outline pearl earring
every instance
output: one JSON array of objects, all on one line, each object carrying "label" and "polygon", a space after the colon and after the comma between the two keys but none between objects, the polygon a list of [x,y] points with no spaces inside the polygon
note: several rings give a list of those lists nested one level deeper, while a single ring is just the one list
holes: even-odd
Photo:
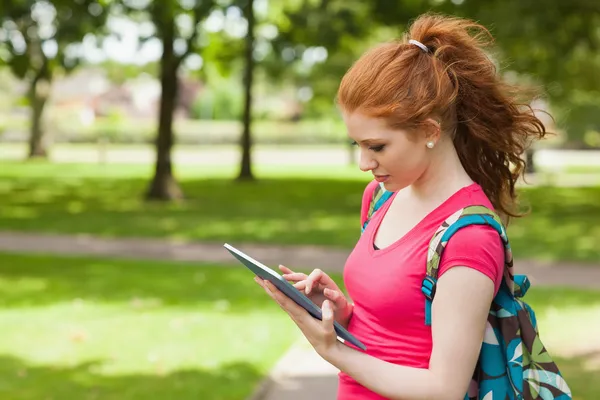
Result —
[{"label": "pearl earring", "polygon": [[432,149],[434,147],[435,143],[432,141],[428,141],[430,142],[427,142],[426,146],[430,149]]}]

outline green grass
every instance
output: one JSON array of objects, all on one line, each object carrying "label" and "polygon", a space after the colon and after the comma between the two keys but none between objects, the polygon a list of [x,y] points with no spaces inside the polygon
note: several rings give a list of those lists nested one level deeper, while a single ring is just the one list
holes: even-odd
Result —
[{"label": "green grass", "polygon": [[[112,237],[130,236],[159,237],[232,243],[251,242],[290,244],[314,244],[350,248],[359,236],[359,211],[362,192],[369,176],[358,174],[350,168],[257,168],[260,180],[251,184],[232,181],[233,169],[218,170],[187,166],[178,173],[187,199],[182,202],[170,204],[144,202],[142,198],[151,172],[151,166],[81,165],[34,163],[0,163],[0,230],[77,234],[82,233]],[[598,263],[600,257],[600,187],[569,188],[537,187],[521,189],[524,204],[532,207],[531,215],[513,222],[508,231],[516,257]]]},{"label": "green grass", "polygon": [[600,174],[600,166],[570,166],[565,169],[565,171],[570,173],[587,174]]},{"label": "green grass", "polygon": [[181,264],[0,254],[0,319],[3,325],[0,340],[0,398],[28,400],[49,399],[164,399],[243,400],[298,335],[294,325],[253,280],[246,269]]},{"label": "green grass", "polygon": [[[243,267],[219,267],[203,265],[21,255],[0,253],[0,319],[3,325],[0,340],[0,398],[27,400],[50,399],[162,399],[243,400],[299,333],[291,321],[257,286]],[[536,311],[543,341],[557,361],[577,399],[594,400],[600,398],[600,382],[595,378],[600,368],[600,291],[532,287],[526,298]]]},{"label": "green grass", "polygon": [[[4,160],[0,159],[0,177],[7,178],[53,178],[126,179],[138,178],[146,180],[150,178],[154,171],[154,165],[139,163],[124,164],[112,163],[108,164],[88,163],[53,163],[41,160],[22,161]],[[361,180],[367,183],[371,175],[362,172],[356,165],[283,165],[253,165],[253,172],[260,177],[295,177],[308,178],[325,177],[336,180]],[[183,164],[174,167],[176,177],[180,180],[207,179],[233,179],[239,171],[239,165],[229,165]]]}]

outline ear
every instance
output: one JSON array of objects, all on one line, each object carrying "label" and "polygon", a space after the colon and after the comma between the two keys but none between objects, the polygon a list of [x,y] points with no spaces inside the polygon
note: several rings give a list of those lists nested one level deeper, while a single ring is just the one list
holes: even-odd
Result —
[{"label": "ear", "polygon": [[440,140],[441,136],[441,124],[437,118],[430,117],[425,120],[424,132],[425,132],[427,141],[432,141],[436,143]]}]

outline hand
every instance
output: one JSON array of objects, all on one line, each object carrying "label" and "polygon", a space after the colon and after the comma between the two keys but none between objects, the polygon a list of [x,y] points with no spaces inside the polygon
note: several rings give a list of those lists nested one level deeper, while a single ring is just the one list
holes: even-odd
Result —
[{"label": "hand", "polygon": [[303,273],[297,273],[286,267],[280,264],[279,268],[283,273],[283,278],[292,283],[296,289],[303,291],[307,297],[317,305],[323,304],[324,301],[328,300],[332,302],[334,314],[334,319],[343,326],[347,328],[350,319],[353,312],[353,306],[346,298],[335,282],[325,273],[319,269],[315,269],[308,276]]},{"label": "hand", "polygon": [[322,320],[320,321],[308,313],[304,308],[300,306],[278,289],[270,282],[259,277],[253,278],[279,305],[287,313],[300,329],[309,342],[320,356],[327,360],[332,356],[340,344],[337,340],[337,335],[334,328],[333,321],[333,309],[332,304],[329,300],[325,300],[322,304],[321,308],[322,312]]}]

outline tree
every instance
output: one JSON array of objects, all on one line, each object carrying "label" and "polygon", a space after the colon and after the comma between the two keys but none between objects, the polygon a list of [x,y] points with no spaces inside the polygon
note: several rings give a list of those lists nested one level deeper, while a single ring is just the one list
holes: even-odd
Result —
[{"label": "tree", "polygon": [[44,141],[43,112],[48,99],[53,78],[59,70],[69,72],[79,64],[82,55],[76,46],[87,34],[96,33],[104,26],[108,12],[106,1],[100,0],[55,0],[51,1],[39,0],[0,0],[0,63],[6,63],[17,77],[26,81],[29,87],[27,96],[31,110],[29,149],[29,157],[45,157],[47,152]]},{"label": "tree", "polygon": [[173,117],[178,91],[178,75],[183,62],[191,54],[199,52],[202,39],[201,35],[202,27],[200,23],[208,16],[215,5],[212,0],[176,0],[148,1],[122,0],[125,12],[131,17],[137,20],[153,22],[154,30],[151,36],[141,39],[144,41],[156,36],[162,43],[162,54],[159,64],[159,72],[162,91],[160,100],[158,126],[156,141],[156,160],[154,176],[151,182],[146,195],[147,199],[170,200],[184,197],[182,192],[174,177],[171,156],[172,147],[174,143],[173,126]]},{"label": "tree", "polygon": [[242,153],[240,171],[238,177],[239,180],[253,180],[253,176],[251,166],[251,148],[252,144],[251,137],[252,109],[252,92],[255,64],[254,55],[255,33],[255,23],[254,0],[246,0],[244,7],[244,16],[248,25],[245,41],[245,49],[244,86],[244,95],[243,130],[241,140],[241,145]]},{"label": "tree", "polygon": [[[283,2],[279,3],[262,1],[262,5],[267,7],[262,13],[257,13],[256,6],[258,2],[251,0],[235,0],[228,4],[222,4],[225,11],[241,10],[247,27],[243,40],[244,46],[243,50],[236,51],[238,48],[235,36],[221,26],[211,45],[207,47],[207,54],[206,61],[213,63],[222,74],[229,75],[236,69],[237,61],[243,58],[243,76],[242,80],[244,97],[244,103],[242,117],[242,132],[240,140],[241,158],[238,180],[253,180],[251,155],[252,153],[253,89],[257,70],[262,67],[262,56],[257,53],[257,44],[263,48],[270,47],[270,40],[263,35],[257,34],[257,28],[264,27],[270,25],[271,29],[274,25],[270,19],[281,14]],[[241,23],[238,19],[237,24]]]}]

